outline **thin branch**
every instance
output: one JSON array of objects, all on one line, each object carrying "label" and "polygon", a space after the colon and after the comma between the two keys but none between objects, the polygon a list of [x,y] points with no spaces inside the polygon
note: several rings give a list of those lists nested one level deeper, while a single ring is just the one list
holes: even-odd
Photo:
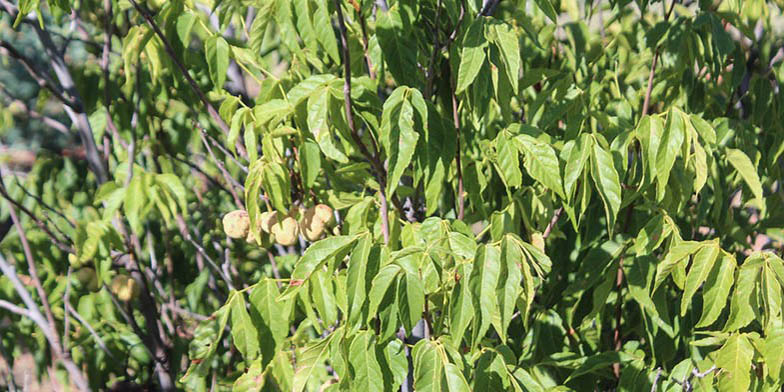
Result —
[{"label": "thin branch", "polygon": [[31,312],[24,308],[15,305],[9,302],[4,300],[0,300],[0,307],[1,307],[18,315],[32,319],[35,317]]},{"label": "thin branch", "polygon": [[658,381],[660,377],[662,372],[662,368],[660,367],[658,368],[657,369],[656,374],[654,379],[653,384],[651,388],[651,392],[656,392],[657,388]]},{"label": "thin branch", "polygon": [[[57,210],[43,200],[38,196],[30,192],[19,182],[19,178],[16,176],[13,177],[18,187],[28,196],[36,200],[37,203],[42,206],[46,209],[53,212],[68,223],[72,228],[76,228],[76,225],[72,222],[61,212]],[[52,222],[52,223],[55,227],[57,225]],[[61,232],[66,238],[68,237]],[[51,219],[48,220],[51,221]]]},{"label": "thin branch", "polygon": [[234,290],[234,287],[231,281],[230,277],[224,274],[220,267],[215,262],[206,252],[204,248],[200,244],[194,240],[192,235],[185,222],[181,215],[178,215],[176,218],[178,226],[180,230],[182,236],[186,238],[194,247],[200,255],[205,258],[213,269],[218,272],[218,273],[225,282],[230,290]]},{"label": "thin branch", "polygon": [[59,249],[67,253],[76,253],[74,249],[69,245],[66,244],[56,236],[54,234],[43,222],[28,209],[12,198],[9,195],[2,179],[2,172],[0,172],[0,195],[4,198],[11,204],[20,210],[31,218],[38,228],[42,230]]},{"label": "thin branch", "polygon": [[4,40],[0,40],[0,45],[5,51],[9,55],[17,60],[34,80],[35,80],[39,87],[49,90],[53,95],[57,99],[74,110],[78,112],[82,111],[81,105],[72,98],[66,97],[59,87],[45,74],[36,70],[31,60],[22,54],[11,45],[11,44]]},{"label": "thin branch", "polygon": [[[56,326],[48,297],[41,283],[30,246],[23,228],[14,208],[9,201],[9,213],[18,233],[25,257],[28,264],[28,270],[32,283],[36,290],[42,304],[47,321],[52,328]],[[62,348],[58,333],[52,333],[52,339],[53,351],[61,351]]]},{"label": "thin branch", "polygon": [[99,153],[94,139],[94,135],[86,113],[82,110],[76,110],[82,107],[81,99],[63,55],[57,48],[52,39],[48,31],[43,28],[37,23],[31,24],[37,35],[43,47],[46,54],[49,58],[49,63],[54,73],[57,77],[62,90],[68,93],[72,98],[77,107],[63,105],[64,110],[78,130],[80,139],[85,149],[85,156],[89,167],[95,176],[99,185],[107,181],[109,177],[107,168]]},{"label": "thin branch", "polygon": [[354,2],[357,11],[361,29],[362,35],[362,42],[365,61],[369,76],[371,80],[376,80],[376,75],[373,69],[372,64],[369,53],[369,41],[367,31],[365,18],[361,11],[361,6],[359,6]]},{"label": "thin branch", "polygon": [[[641,113],[641,117],[646,115],[648,112],[650,101],[653,85],[653,81],[659,55],[659,47],[657,47],[655,51],[648,79],[646,92]],[[665,14],[664,21],[665,19],[665,23],[669,18],[674,8],[676,0],[672,0],[669,10]],[[662,0],[662,6],[665,7],[665,2]]]},{"label": "thin branch", "polygon": [[549,236],[553,228],[558,221],[564,209],[565,208],[561,207],[554,212],[553,216],[547,226],[542,235],[543,239],[547,239]]},{"label": "thin branch", "polygon": [[386,189],[386,172],[378,157],[377,148],[373,149],[377,152],[373,156],[368,150],[358,133],[355,124],[352,110],[350,52],[348,45],[346,28],[340,0],[334,0],[337,11],[344,67],[344,96],[346,117],[351,135],[361,152],[375,167],[376,176],[379,184],[381,228],[385,243],[389,243],[389,223]]},{"label": "thin branch", "polygon": [[102,338],[97,334],[95,330],[68,302],[66,302],[67,314],[71,314],[78,322],[84,326],[95,340],[98,345],[110,358],[115,358],[111,351],[109,351]]},{"label": "thin branch", "polygon": [[[209,101],[204,93],[195,81],[190,75],[187,69],[177,56],[168,40],[153,19],[149,11],[142,7],[134,0],[129,0],[134,7],[144,18],[164,45],[165,51],[175,64],[183,76],[205,106],[209,114],[217,124],[223,133],[228,136],[230,129],[226,122],[221,118],[219,113]],[[241,156],[246,157],[247,154],[243,146],[237,141],[236,147]]]},{"label": "thin branch", "polygon": [[68,350],[70,333],[69,334],[70,326],[70,321],[69,314],[67,309],[69,302],[70,298],[71,282],[71,276],[72,268],[69,266],[67,270],[66,279],[66,287],[64,297],[64,308],[63,335],[62,346],[64,350]]},{"label": "thin branch", "polygon": [[[194,124],[200,131],[200,136],[202,141],[204,145],[207,149],[212,159],[216,165],[219,169],[222,175],[227,182],[228,189],[234,199],[236,206],[240,209],[244,209],[244,204],[234,189],[234,186],[238,183],[231,176],[225,168],[222,162],[216,158],[205,136],[206,135],[206,131],[198,122],[194,120]],[[241,189],[243,188],[239,186]]]},{"label": "thin branch", "polygon": [[[54,358],[60,360],[67,370],[72,381],[80,391],[90,391],[87,381],[81,371],[68,356],[63,353],[62,348],[54,343],[59,343],[57,338],[54,324],[48,324],[38,309],[37,305],[19,280],[14,267],[10,265],[2,255],[0,255],[0,271],[10,279],[15,290],[20,297],[27,308],[25,312],[19,313],[32,320],[42,331],[45,337],[53,349],[54,354]],[[18,311],[23,309],[6,301],[0,301],[0,306],[10,310],[13,309]]]},{"label": "thin branch", "polygon": [[464,216],[464,189],[461,158],[461,148],[459,107],[454,88],[451,90],[451,95],[453,118],[453,124],[456,134],[456,151],[455,156],[457,168],[458,185],[457,206],[457,220],[463,220]]}]

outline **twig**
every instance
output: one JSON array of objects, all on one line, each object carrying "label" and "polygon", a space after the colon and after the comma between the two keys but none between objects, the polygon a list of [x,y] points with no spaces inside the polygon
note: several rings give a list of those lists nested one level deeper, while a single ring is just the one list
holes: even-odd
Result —
[{"label": "twig", "polygon": [[657,388],[658,381],[662,372],[662,370],[660,366],[659,368],[657,368],[656,374],[654,379],[653,384],[651,388],[651,392],[656,392]]},{"label": "twig", "polygon": [[[47,321],[52,328],[56,326],[48,297],[41,283],[31,249],[24,230],[13,206],[9,202],[9,213],[18,233],[25,257],[28,264],[28,270],[32,283],[36,290],[42,304]],[[52,333],[52,346],[53,353],[62,349],[58,333]]]},{"label": "twig", "polygon": [[7,54],[16,59],[36,82],[40,88],[43,88],[50,91],[56,99],[78,112],[82,110],[81,105],[72,98],[66,97],[57,85],[43,73],[35,69],[32,63],[32,61],[15,49],[11,44],[4,40],[0,40],[0,45],[7,53]]},{"label": "twig", "polygon": [[340,0],[334,0],[337,11],[344,67],[344,91],[345,110],[348,126],[352,137],[362,153],[375,167],[377,179],[379,184],[381,228],[385,243],[389,243],[389,222],[386,189],[386,172],[380,162],[377,148],[374,148],[377,154],[371,155],[358,133],[355,125],[352,111],[351,84],[350,52],[347,40],[347,33]]},{"label": "twig", "polygon": [[[623,303],[622,296],[622,291],[624,280],[623,263],[626,250],[624,247],[619,259],[616,276],[616,289],[617,293],[616,304],[615,325],[613,334],[614,350],[616,351],[620,351],[622,347],[622,335],[621,328]],[[623,233],[627,233],[631,220],[634,207],[634,202],[633,202],[627,206],[625,221],[622,230]],[[620,380],[620,363],[616,362],[612,366],[615,377]]]},{"label": "twig", "polygon": [[[650,101],[653,85],[653,81],[657,63],[659,55],[659,47],[657,47],[652,60],[651,71],[650,69],[647,85],[647,87],[642,110],[641,117],[646,115],[648,112]],[[669,10],[665,14],[665,22],[668,20],[674,8],[676,0],[672,0]],[[665,2],[662,0],[662,6],[665,7]]]},{"label": "twig", "polygon": [[279,289],[281,288],[281,279],[278,267],[273,255],[269,251],[265,253],[267,253],[270,264],[272,268],[273,275],[276,279],[276,283]]},{"label": "twig", "polygon": [[234,188],[236,182],[227,171],[224,166],[222,162],[217,159],[212,150],[205,136],[206,131],[199,123],[194,120],[194,124],[200,131],[200,136],[212,159],[216,165],[219,169],[227,183],[228,189],[232,195],[234,199],[236,206],[241,209],[244,209],[244,204],[241,199],[237,194]]},{"label": "twig", "polygon": [[452,108],[453,116],[453,123],[456,133],[456,151],[455,156],[457,168],[458,185],[457,206],[457,219],[461,221],[464,217],[464,189],[461,158],[461,137],[459,111],[459,107],[456,96],[454,86],[453,87],[451,93]]},{"label": "twig", "polygon": [[483,7],[479,15],[484,16],[488,16],[492,15],[496,7],[500,2],[502,0],[484,0],[483,5]]},{"label": "twig", "polygon": [[27,308],[26,310],[21,308],[6,301],[0,299],[0,306],[13,311],[30,319],[40,328],[51,347],[54,354],[54,358],[60,360],[67,370],[72,381],[80,391],[90,391],[87,381],[81,371],[76,365],[68,356],[64,354],[61,347],[54,343],[58,342],[57,335],[54,324],[48,324],[30,295],[19,280],[15,270],[6,260],[1,254],[0,256],[0,271],[10,279],[15,290],[20,297]]},{"label": "twig", "polygon": [[67,253],[76,253],[72,247],[64,243],[36,216],[28,209],[12,198],[9,195],[2,179],[2,172],[0,172],[0,195],[4,198],[11,204],[22,211],[26,215],[30,217],[39,229],[41,229],[59,249]]},{"label": "twig", "polygon": [[[51,211],[67,222],[72,228],[76,228],[76,225],[70,220],[61,212],[57,210],[43,200],[38,196],[28,191],[19,181],[18,175],[13,177],[19,189],[28,196],[36,200],[38,204]],[[65,234],[61,232],[66,238],[68,237]],[[55,227],[54,222],[49,219]]]},{"label": "twig", "polygon": [[97,334],[95,330],[70,304],[71,303],[66,302],[66,306],[67,310],[66,314],[71,314],[78,322],[84,326],[93,337],[98,345],[110,358],[114,358],[114,355],[108,349],[101,337]]},{"label": "twig", "polygon": [[[177,56],[169,42],[159,27],[155,22],[150,14],[145,8],[140,6],[135,0],[129,0],[134,7],[144,18],[164,45],[164,49],[168,55],[173,61],[180,72],[194,91],[205,106],[209,114],[218,125],[222,132],[227,136],[230,132],[230,128],[220,116],[218,112],[214,107],[207,99],[204,93],[195,81],[190,75],[187,69]],[[237,149],[241,156],[246,157],[247,154],[244,148],[238,141],[236,145]]]},{"label": "twig", "polygon": [[234,287],[229,277],[225,275],[221,269],[213,259],[209,256],[201,245],[194,240],[192,235],[184,221],[181,215],[178,215],[176,219],[182,236],[186,238],[196,249],[198,253],[202,255],[208,262],[214,270],[218,272],[218,273],[225,282],[230,290],[234,290]]},{"label": "twig", "polygon": [[71,276],[72,268],[69,266],[67,270],[66,279],[66,287],[64,295],[64,308],[63,335],[62,346],[64,350],[68,350],[69,342],[70,319],[68,315],[69,314],[67,308],[70,299],[71,281]]},{"label": "twig", "polygon": [[239,162],[221,143],[209,134],[205,132],[205,136],[210,140],[213,145],[217,148],[237,166],[245,173],[248,173],[248,167]]},{"label": "twig", "polygon": [[559,207],[554,213],[550,221],[547,226],[542,235],[543,239],[547,239],[549,236],[553,228],[558,221],[564,209],[563,207]]}]

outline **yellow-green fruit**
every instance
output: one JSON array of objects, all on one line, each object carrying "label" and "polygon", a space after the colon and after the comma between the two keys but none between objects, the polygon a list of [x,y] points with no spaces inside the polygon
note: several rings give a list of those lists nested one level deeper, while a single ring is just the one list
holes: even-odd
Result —
[{"label": "yellow-green fruit", "polygon": [[250,221],[247,212],[240,210],[236,210],[226,214],[223,218],[223,229],[227,236],[237,239],[246,237],[250,226]]},{"label": "yellow-green fruit", "polygon": [[93,268],[85,267],[86,268],[81,268],[75,272],[76,277],[79,282],[81,287],[93,292],[98,291],[100,287],[99,284],[97,274]]},{"label": "yellow-green fruit", "polygon": [[69,263],[73,268],[77,268],[81,267],[83,263],[79,260],[78,256],[72,253],[68,253],[68,259]]},{"label": "yellow-green fruit", "polygon": [[545,244],[544,239],[542,233],[538,232],[533,232],[531,235],[531,244],[543,252],[544,252],[545,248]]},{"label": "yellow-green fruit", "polygon": [[315,211],[315,217],[322,222],[327,226],[331,226],[334,222],[334,216],[332,208],[323,204],[319,204],[314,207]]},{"label": "yellow-green fruit", "polygon": [[280,222],[274,225],[270,228],[272,234],[279,245],[288,246],[295,244],[297,240],[299,232],[297,221],[291,217],[287,217]]},{"label": "yellow-green fruit", "polygon": [[260,226],[261,230],[267,233],[270,233],[271,227],[277,223],[277,211],[266,211],[261,214],[260,219]]},{"label": "yellow-green fruit", "polygon": [[119,300],[124,301],[129,301],[134,298],[138,296],[139,291],[139,287],[137,282],[132,278],[126,275],[117,275],[113,280],[111,284],[111,291],[116,295]]},{"label": "yellow-green fruit", "polygon": [[317,207],[312,207],[307,209],[300,219],[299,224],[300,231],[307,240],[312,241],[318,240],[324,232],[324,223],[317,214]]}]

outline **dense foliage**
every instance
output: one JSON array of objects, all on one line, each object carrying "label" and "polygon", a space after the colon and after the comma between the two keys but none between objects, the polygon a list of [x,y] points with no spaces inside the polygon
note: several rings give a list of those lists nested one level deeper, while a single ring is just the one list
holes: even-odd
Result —
[{"label": "dense foliage", "polygon": [[[0,353],[10,369],[22,354],[32,353],[37,374],[75,389],[230,390],[488,391],[492,390],[765,391],[781,389],[784,360],[784,245],[784,142],[782,1],[372,0],[0,0],[0,139],[12,146],[2,164],[0,244]],[[23,386],[9,371],[2,371],[6,388]]]}]

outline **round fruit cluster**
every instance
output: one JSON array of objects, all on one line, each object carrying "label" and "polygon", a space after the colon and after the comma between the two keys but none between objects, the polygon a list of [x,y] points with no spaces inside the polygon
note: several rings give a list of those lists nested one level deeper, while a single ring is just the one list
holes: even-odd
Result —
[{"label": "round fruit cluster", "polygon": [[[258,220],[259,228],[262,235],[260,242],[264,247],[268,247],[274,242],[284,246],[294,245],[300,234],[309,241],[317,241],[334,222],[333,211],[328,205],[318,204],[301,212],[296,208],[291,209],[288,216],[275,211],[269,211],[261,213]],[[247,212],[242,210],[236,210],[226,214],[223,218],[223,229],[227,236],[237,239],[245,238],[247,242],[255,242],[256,240],[252,230],[249,216]]]}]

